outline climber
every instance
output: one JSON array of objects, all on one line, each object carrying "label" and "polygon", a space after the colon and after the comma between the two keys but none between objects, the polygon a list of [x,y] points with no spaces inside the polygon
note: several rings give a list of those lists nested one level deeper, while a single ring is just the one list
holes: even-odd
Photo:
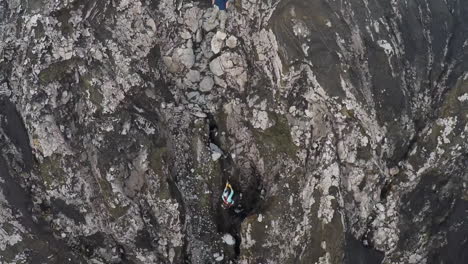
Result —
[{"label": "climber", "polygon": [[234,205],[234,199],[233,201],[234,191],[231,185],[227,182],[224,190],[222,195],[222,199],[225,207],[228,208]]},{"label": "climber", "polygon": [[229,6],[229,0],[212,0],[213,10],[212,18],[213,17],[215,21],[217,17],[218,18],[220,22],[220,29],[224,31],[227,17],[226,10]]}]

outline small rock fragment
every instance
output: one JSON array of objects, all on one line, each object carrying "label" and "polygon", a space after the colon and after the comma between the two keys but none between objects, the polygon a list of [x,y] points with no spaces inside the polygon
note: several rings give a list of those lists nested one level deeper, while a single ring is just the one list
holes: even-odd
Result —
[{"label": "small rock fragment", "polygon": [[226,41],[226,45],[230,48],[235,48],[237,45],[237,38],[234,36],[230,36]]},{"label": "small rock fragment", "polygon": [[385,210],[384,206],[380,203],[378,203],[377,202],[376,207],[380,212],[384,212]]},{"label": "small rock fragment", "polygon": [[156,32],[156,26],[155,22],[152,18],[148,18],[146,21],[146,25],[151,28],[152,31],[155,32]]},{"label": "small rock fragment", "polygon": [[177,52],[175,52],[172,59],[173,61],[178,59],[183,65],[190,69],[193,65],[195,62],[195,56],[192,49],[190,48],[187,48],[183,49],[178,49]]},{"label": "small rock fragment", "polygon": [[261,111],[254,109],[253,113],[253,117],[252,124],[254,128],[259,128],[263,130],[265,130],[271,126],[268,115],[269,114],[265,111]]},{"label": "small rock fragment", "polygon": [[394,167],[390,169],[389,172],[391,176],[397,175],[399,173],[399,169],[398,167]]},{"label": "small rock fragment", "polygon": [[190,39],[188,39],[186,45],[188,48],[192,49],[193,47],[193,41]]},{"label": "small rock fragment", "polygon": [[212,143],[210,143],[210,148],[212,152],[212,160],[215,161],[216,161],[223,155],[223,151],[216,145]]},{"label": "small rock fragment", "polygon": [[150,98],[153,99],[157,98],[156,97],[156,95],[153,89],[151,89],[147,88],[149,89],[145,89],[145,95]]},{"label": "small rock fragment", "polygon": [[235,241],[234,237],[230,234],[225,234],[222,238],[224,242],[225,243],[232,246],[233,245],[235,245]]},{"label": "small rock fragment", "polygon": [[218,54],[221,50],[223,46],[224,40],[227,36],[226,33],[219,31],[218,31],[212,39],[211,42],[211,50],[216,54]]},{"label": "small rock fragment", "polygon": [[214,85],[214,81],[212,77],[208,76],[205,76],[200,83],[200,88],[199,86],[200,91],[204,92],[208,92],[212,89]]},{"label": "small rock fragment", "polygon": [[201,112],[195,112],[191,114],[193,115],[200,118],[206,118],[207,116],[205,113]]},{"label": "small rock fragment", "polygon": [[217,260],[218,262],[223,260],[224,258],[224,256],[222,255],[219,256],[215,258],[216,262]]},{"label": "small rock fragment", "polygon": [[212,154],[212,159],[213,161],[217,161],[222,155],[219,153],[215,152],[213,153]]},{"label": "small rock fragment", "polygon": [[221,253],[214,253],[213,256],[214,257],[217,262],[218,260],[218,262],[223,260],[224,259],[224,255]]},{"label": "small rock fragment", "polygon": [[191,70],[187,73],[186,77],[190,82],[195,83],[199,82],[200,80],[200,72],[196,70]]},{"label": "small rock fragment", "polygon": [[210,11],[205,13],[204,18],[203,25],[202,25],[204,30],[208,32],[216,28],[219,24],[218,20],[216,19],[217,17],[217,13],[215,12],[215,8],[214,8]]},{"label": "small rock fragment", "polygon": [[199,8],[198,7],[194,7],[187,10],[184,15],[184,22],[187,27],[193,32],[196,32],[199,26],[199,20],[201,17],[201,13]]},{"label": "small rock fragment", "polygon": [[233,62],[229,57],[230,56],[223,56],[224,54],[221,57],[220,55],[221,60],[220,58],[221,65],[223,68],[224,69],[230,69],[234,67],[234,63]]},{"label": "small rock fragment", "polygon": [[193,91],[195,92],[191,92],[187,93],[187,99],[191,101],[196,101],[200,95],[199,92]]},{"label": "small rock fragment", "polygon": [[164,63],[168,69],[168,71],[174,73],[179,71],[179,69],[178,64],[174,62],[172,58],[164,55],[163,60]]},{"label": "small rock fragment", "polygon": [[215,79],[215,84],[221,87],[226,88],[227,88],[227,84],[222,78],[215,76],[214,81]]},{"label": "small rock fragment", "polygon": [[180,34],[180,35],[183,39],[187,39],[186,40],[191,38],[191,33],[186,30],[183,30]]},{"label": "small rock fragment", "polygon": [[195,42],[198,43],[202,42],[203,38],[201,29],[200,31],[199,29],[196,33],[195,38]]},{"label": "small rock fragment", "polygon": [[221,76],[224,72],[220,61],[219,57],[211,61],[209,65],[210,69],[210,70],[213,74],[217,76]]}]

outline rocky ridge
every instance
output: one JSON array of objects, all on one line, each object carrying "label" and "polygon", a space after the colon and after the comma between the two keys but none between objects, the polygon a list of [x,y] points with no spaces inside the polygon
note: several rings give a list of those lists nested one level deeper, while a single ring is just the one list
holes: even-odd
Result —
[{"label": "rocky ridge", "polygon": [[[225,31],[209,2],[155,1],[31,1],[9,0],[0,3],[0,110],[0,175],[0,263],[463,263],[468,256],[461,250],[467,246],[467,142],[467,21],[468,4],[458,1],[427,0],[423,1],[266,1],[244,0],[234,3],[229,11]],[[236,208],[223,210],[220,195],[227,179],[241,195]]]}]

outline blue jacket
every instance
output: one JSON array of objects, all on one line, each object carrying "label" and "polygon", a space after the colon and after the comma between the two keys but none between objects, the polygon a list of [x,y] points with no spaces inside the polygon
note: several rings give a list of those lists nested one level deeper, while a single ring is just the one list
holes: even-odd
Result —
[{"label": "blue jacket", "polygon": [[226,8],[226,2],[227,4],[228,0],[215,0],[215,5],[218,6],[219,9],[221,10],[225,10]]}]

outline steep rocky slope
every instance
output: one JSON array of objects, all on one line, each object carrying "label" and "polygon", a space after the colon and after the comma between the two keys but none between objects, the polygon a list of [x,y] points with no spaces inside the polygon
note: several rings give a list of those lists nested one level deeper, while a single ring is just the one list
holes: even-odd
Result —
[{"label": "steep rocky slope", "polygon": [[[219,29],[220,22],[209,1],[133,0],[56,0],[2,0],[0,10],[0,263],[396,263],[468,263],[468,175],[467,136],[468,92],[468,2],[456,0],[387,1],[322,0],[312,1],[284,0],[238,0],[230,6],[225,30]],[[239,195],[235,208],[222,209],[220,196],[227,179]]]}]

